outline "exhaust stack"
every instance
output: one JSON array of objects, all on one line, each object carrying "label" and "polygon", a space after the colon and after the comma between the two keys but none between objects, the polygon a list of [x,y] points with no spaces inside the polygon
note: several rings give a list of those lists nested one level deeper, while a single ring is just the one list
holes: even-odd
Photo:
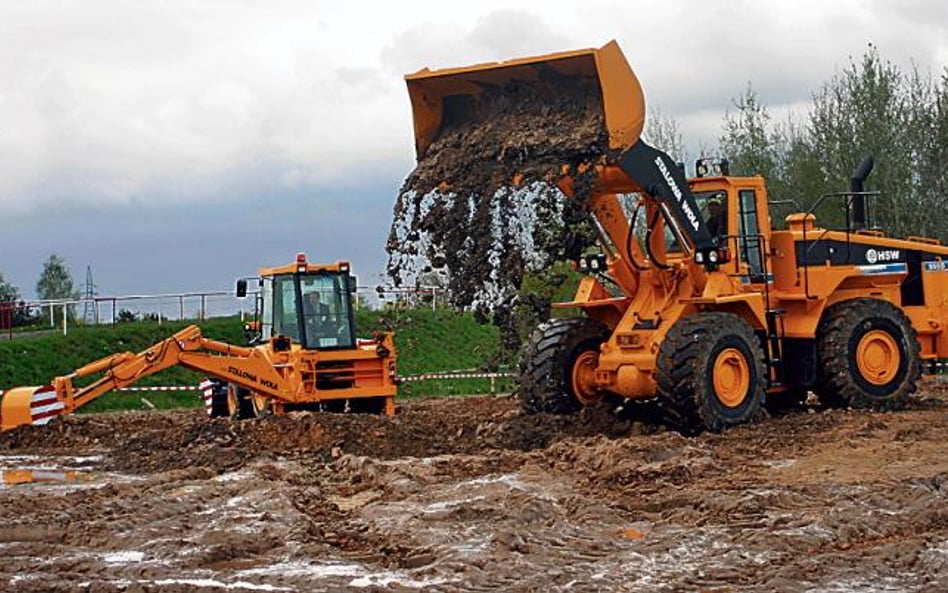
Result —
[{"label": "exhaust stack", "polygon": [[866,229],[869,223],[866,196],[861,194],[864,192],[864,182],[874,167],[874,157],[870,154],[865,157],[854,173],[850,181],[850,191],[854,194],[852,197],[853,224],[854,230]]}]

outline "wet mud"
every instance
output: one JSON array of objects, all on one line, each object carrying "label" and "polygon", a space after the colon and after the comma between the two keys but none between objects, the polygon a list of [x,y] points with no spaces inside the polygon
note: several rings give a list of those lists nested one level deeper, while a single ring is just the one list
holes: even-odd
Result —
[{"label": "wet mud", "polygon": [[5,591],[525,591],[939,591],[948,589],[948,400],[948,383],[928,382],[906,411],[887,413],[809,408],[721,434],[687,438],[642,419],[599,407],[571,417],[523,416],[509,398],[470,397],[404,401],[396,417],[301,414],[250,421],[207,420],[197,411],[80,415],[47,427],[23,428],[0,435],[0,472],[22,477],[28,469],[42,479],[0,484],[0,590]]}]

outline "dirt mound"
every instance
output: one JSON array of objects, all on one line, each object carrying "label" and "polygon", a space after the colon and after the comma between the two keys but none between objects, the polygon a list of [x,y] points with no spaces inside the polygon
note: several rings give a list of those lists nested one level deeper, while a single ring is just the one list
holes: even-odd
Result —
[{"label": "dirt mound", "polygon": [[[452,110],[465,116],[453,117],[448,109],[437,139],[430,146],[404,184],[397,199],[387,248],[389,255],[388,273],[398,285],[435,268],[444,271],[456,306],[476,304],[491,311],[498,302],[508,302],[521,283],[526,267],[542,268],[553,261],[576,257],[594,238],[578,203],[588,188],[577,174],[578,201],[567,201],[554,185],[564,166],[574,166],[603,155],[607,147],[601,94],[595,78],[565,77],[546,72],[545,78],[529,84],[516,81],[469,96],[463,107]],[[517,189],[511,187],[515,175],[519,177]]]}]

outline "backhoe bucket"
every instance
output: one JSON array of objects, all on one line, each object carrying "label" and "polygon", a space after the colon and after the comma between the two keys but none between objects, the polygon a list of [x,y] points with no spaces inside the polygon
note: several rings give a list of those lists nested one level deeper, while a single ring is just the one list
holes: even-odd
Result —
[{"label": "backhoe bucket", "polygon": [[516,112],[518,99],[524,97],[523,84],[549,97],[544,106],[556,118],[555,111],[561,104],[555,94],[557,88],[598,89],[601,94],[601,111],[609,148],[620,151],[634,144],[641,134],[645,115],[644,95],[637,79],[616,42],[612,41],[599,49],[587,49],[466,67],[435,70],[424,69],[406,77],[413,113],[417,159],[422,160],[428,149],[447,127],[457,127],[476,116],[478,96],[487,91],[500,91],[505,109]]},{"label": "backhoe bucket", "polygon": [[38,387],[22,387],[14,388],[4,392],[0,401],[0,430],[8,430],[25,425],[40,425],[48,423],[51,419],[65,412],[65,405],[57,396],[55,389],[50,385]]}]

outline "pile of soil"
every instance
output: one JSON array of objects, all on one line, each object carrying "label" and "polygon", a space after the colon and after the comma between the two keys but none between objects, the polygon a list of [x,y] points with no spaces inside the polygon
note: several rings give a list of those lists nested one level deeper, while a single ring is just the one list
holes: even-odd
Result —
[{"label": "pile of soil", "polygon": [[498,304],[510,305],[527,269],[543,269],[553,261],[574,259],[594,241],[594,234],[581,208],[590,184],[575,173],[577,200],[566,200],[555,184],[565,165],[572,170],[581,163],[593,161],[607,152],[608,141],[598,80],[588,77],[566,77],[545,70],[538,81],[525,82],[514,80],[503,86],[486,88],[480,94],[468,97],[461,108],[448,109],[437,138],[422,156],[401,189],[394,208],[394,218],[387,245],[389,256],[388,272],[396,285],[409,284],[423,274],[439,271],[447,281],[453,303],[462,307],[473,305],[485,312],[494,311]]}]

